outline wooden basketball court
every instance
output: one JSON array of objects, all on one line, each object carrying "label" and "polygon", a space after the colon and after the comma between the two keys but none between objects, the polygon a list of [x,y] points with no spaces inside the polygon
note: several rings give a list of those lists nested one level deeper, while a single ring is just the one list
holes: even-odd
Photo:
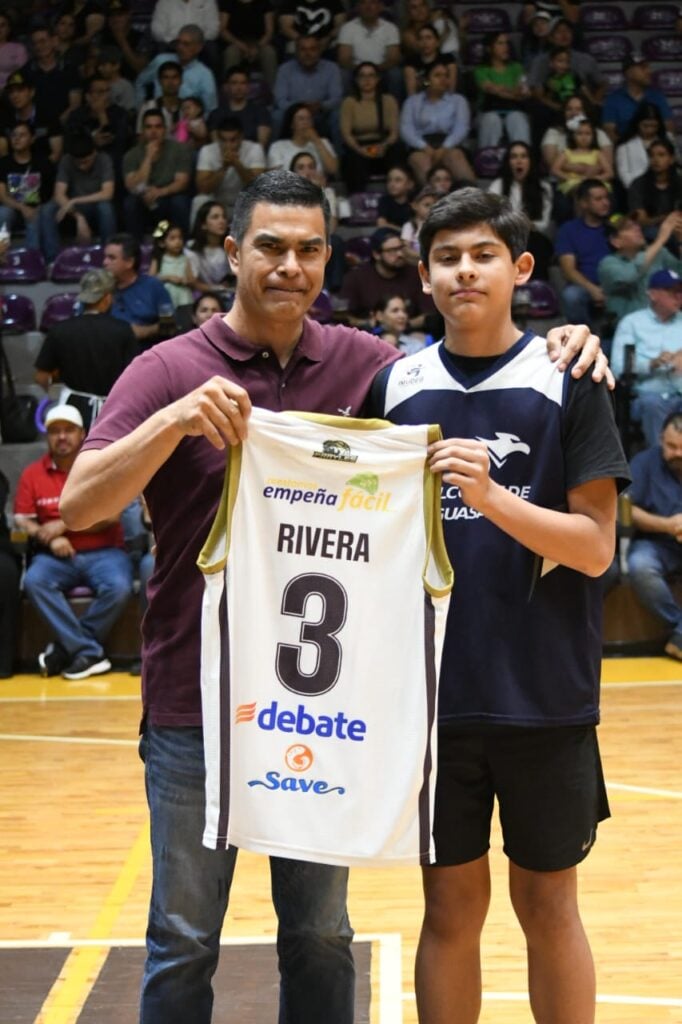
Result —
[{"label": "wooden basketball court", "polygon": [[[135,1024],[150,869],[142,772],[136,749],[140,680],[116,673],[78,683],[22,675],[0,684],[0,769],[2,780],[0,848],[0,1024]],[[600,1024],[682,1024],[682,665],[656,658],[611,660],[604,663],[602,750],[613,818],[602,826],[596,847],[582,869],[582,905],[597,964]],[[357,934],[358,1024],[416,1023],[412,970],[421,912],[419,869],[352,870],[350,913]],[[216,988],[215,1024],[275,1024],[277,989],[272,942],[275,930],[266,860],[255,855],[240,854]],[[527,1024],[532,1020],[527,1002],[523,940],[506,898],[506,863],[495,832],[492,854],[494,899],[484,936],[484,1001],[480,1024]]]}]

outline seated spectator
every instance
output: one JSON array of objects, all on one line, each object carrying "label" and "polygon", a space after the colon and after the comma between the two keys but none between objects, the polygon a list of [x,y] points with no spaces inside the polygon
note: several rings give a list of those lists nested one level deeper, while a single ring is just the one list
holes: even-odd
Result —
[{"label": "seated spectator", "polygon": [[166,221],[160,221],[153,233],[153,249],[149,272],[151,276],[155,277],[164,284],[175,309],[179,306],[191,304],[193,298],[194,276],[190,261],[185,251],[185,236],[181,227]]},{"label": "seated spectator", "polygon": [[375,324],[371,332],[376,334],[408,355],[412,354],[424,348],[426,336],[423,332],[409,331],[409,316],[405,300],[399,295],[387,295],[378,300],[371,316]]},{"label": "seated spectator", "polygon": [[346,12],[342,0],[286,0],[279,11],[278,22],[279,33],[286,40],[285,49],[287,55],[294,52],[297,38],[314,35],[320,41],[322,53],[326,53],[336,42],[338,31],[346,19]]},{"label": "seated spectator", "polygon": [[572,217],[575,212],[573,201],[577,187],[582,182],[589,179],[600,180],[610,191],[610,180],[612,176],[612,165],[603,155],[598,145],[595,127],[587,117],[578,117],[567,126],[567,141],[566,148],[555,160],[551,168],[552,175],[558,182],[554,216],[557,223],[562,223]]},{"label": "seated spectator", "polygon": [[46,121],[66,123],[71,113],[80,106],[82,98],[81,85],[77,70],[64,65],[58,57],[56,38],[47,26],[34,27],[30,36],[32,56],[25,68],[33,83],[35,90],[35,104],[38,115]]},{"label": "seated spectator", "polygon": [[[453,19],[447,6],[438,4],[433,9],[428,0],[407,0],[406,9],[406,17],[401,33],[401,41],[402,49],[405,59],[419,58],[418,34],[420,29],[426,25],[433,26],[438,34],[439,42],[439,49],[441,54],[451,54],[456,59],[460,49],[460,42],[458,29],[456,23]],[[453,89],[457,87],[455,82]]]},{"label": "seated spectator", "polygon": [[214,141],[204,146],[199,150],[196,173],[197,194],[192,201],[192,223],[197,209],[210,200],[220,203],[230,216],[238,194],[242,188],[264,171],[266,160],[262,147],[257,143],[245,140],[240,121],[227,115],[218,123]]},{"label": "seated spectator", "polygon": [[89,430],[117,378],[140,351],[140,346],[129,324],[110,315],[116,283],[110,272],[102,269],[94,269],[86,272],[81,278],[78,298],[82,308],[81,314],[56,323],[49,329],[35,362],[35,382],[47,392],[53,383],[60,383],[59,404],[71,404],[79,410],[85,430]]},{"label": "seated spectator", "polygon": [[682,175],[677,164],[675,147],[668,137],[653,140],[649,146],[649,169],[642,175],[633,181],[627,192],[627,209],[638,221],[642,226],[646,237],[653,237],[658,226],[669,213],[682,208]]},{"label": "seated spectator", "polygon": [[602,113],[602,125],[615,145],[628,133],[633,118],[640,104],[645,101],[657,107],[664,121],[666,132],[674,132],[671,109],[663,93],[651,86],[651,69],[648,62],[643,56],[635,54],[626,59],[623,64],[623,71],[625,78],[624,85],[610,93],[605,100]]},{"label": "seated spectator", "polygon": [[183,71],[181,66],[175,58],[159,64],[157,71],[157,76],[160,90],[157,95],[143,103],[138,109],[136,128],[138,135],[142,132],[143,117],[147,110],[157,110],[163,115],[168,136],[171,137],[180,118],[180,111],[181,103],[180,94],[183,78]]},{"label": "seated spectator", "polygon": [[187,97],[181,100],[180,111],[180,117],[172,133],[172,137],[175,141],[185,143],[195,153],[209,141],[209,131],[204,114],[203,103],[199,97]]},{"label": "seated spectator", "polygon": [[140,273],[140,249],[138,241],[132,234],[119,233],[109,239],[105,248],[104,267],[113,275],[116,286],[111,312],[112,316],[128,322],[143,349],[149,348],[158,340],[163,324],[172,323],[173,307],[169,293],[162,283],[150,275]]},{"label": "seated spectator", "polygon": [[357,65],[364,62],[371,62],[377,66],[382,74],[384,87],[400,102],[403,96],[403,81],[400,67],[401,59],[399,30],[396,25],[389,21],[380,17],[382,6],[381,0],[359,0],[356,8],[357,16],[343,23],[338,35],[337,59],[340,66],[346,73],[346,85],[350,87],[352,70]]},{"label": "seated spectator", "polygon": [[188,21],[188,10],[191,6],[191,20],[201,29],[205,41],[214,41],[218,38],[220,27],[218,7],[215,0],[204,0],[200,3],[187,4],[187,0],[156,0],[154,7],[150,29],[152,38],[161,50],[171,48]]},{"label": "seated spectator", "polygon": [[676,660],[682,660],[682,609],[669,584],[669,577],[682,571],[682,415],[673,413],[664,420],[660,435],[649,448],[636,454],[631,463],[632,484],[628,493],[631,501],[633,525],[636,531],[628,549],[628,573],[631,586],[644,607],[665,623],[669,633],[664,652]]},{"label": "seated spectator", "polygon": [[235,117],[240,121],[245,140],[258,143],[266,151],[271,135],[271,116],[266,104],[250,98],[251,82],[248,68],[237,64],[226,72],[218,108],[211,114],[208,122],[211,129],[225,116]]},{"label": "seated spectator", "polygon": [[125,110],[111,101],[111,87],[108,81],[96,73],[86,84],[84,95],[84,103],[71,114],[66,123],[67,134],[77,134],[90,133],[98,151],[109,156],[113,165],[117,183],[122,183],[122,166],[124,155],[129,144],[130,134],[128,116]]},{"label": "seated spectator", "polygon": [[522,65],[512,58],[509,37],[506,32],[498,32],[487,39],[484,63],[473,71],[478,94],[477,101],[477,122],[478,144],[479,148],[499,146],[504,135],[510,144],[519,141],[529,144],[531,137],[529,120],[525,108],[528,90]]},{"label": "seated spectator", "polygon": [[107,154],[97,150],[91,135],[83,134],[67,138],[67,151],[58,165],[54,194],[54,200],[57,206],[56,219],[59,224],[68,218],[75,222],[77,243],[84,244],[91,242],[94,231],[103,243],[116,229],[116,221],[113,203],[115,180],[113,165]]},{"label": "seated spectator", "polygon": [[605,297],[605,309],[615,323],[630,313],[646,308],[648,303],[646,287],[648,278],[658,270],[672,269],[682,277],[682,259],[673,255],[666,246],[671,238],[675,238],[679,247],[682,236],[682,213],[675,212],[668,215],[660,225],[655,239],[647,245],[640,224],[630,216],[616,213],[610,217],[607,224],[608,237],[613,252],[603,258],[598,264],[598,279]]},{"label": "seated spectator", "polygon": [[390,166],[403,156],[403,148],[399,141],[399,109],[395,98],[381,90],[379,72],[374,64],[363,62],[353,70],[353,92],[342,100],[340,114],[340,131],[344,146],[342,158],[343,176],[350,193],[364,191],[371,176],[385,174]]},{"label": "seated spectator", "polygon": [[536,55],[529,67],[528,84],[531,89],[542,85],[549,73],[550,53],[551,48],[556,47],[569,50],[569,71],[575,75],[578,81],[585,85],[585,95],[589,100],[590,114],[595,115],[603,103],[606,87],[604,75],[595,58],[575,46],[575,26],[563,16],[554,21],[544,23],[550,25],[547,38],[549,46],[542,52]]},{"label": "seated spectator", "polygon": [[420,330],[425,328],[425,316],[433,315],[435,308],[430,297],[424,294],[417,269],[414,265],[408,265],[405,258],[405,248],[398,231],[383,227],[374,231],[371,238],[372,263],[347,272],[344,279],[341,295],[347,304],[348,320],[353,326],[369,326],[372,311],[382,297],[400,295],[405,301],[410,315],[409,324],[411,329]]},{"label": "seated spectator", "polygon": [[448,88],[449,92],[455,92],[457,87],[457,65],[452,53],[444,54],[440,48],[440,37],[434,25],[427,24],[420,27],[416,34],[416,41],[417,51],[415,56],[406,58],[404,68],[404,77],[405,91],[408,96],[425,89],[427,73],[433,64],[437,61],[446,65],[448,69]]},{"label": "seated spectator", "polygon": [[646,173],[649,168],[649,147],[653,141],[666,137],[665,126],[659,110],[655,105],[645,101],[640,104],[631,121],[630,127],[616,149],[616,167],[618,179],[627,190],[635,179]]},{"label": "seated spectator", "polygon": [[220,296],[216,293],[212,292],[206,292],[194,300],[192,311],[192,318],[195,326],[199,327],[216,314],[223,314],[224,311]]},{"label": "seated spectator", "polygon": [[430,168],[438,162],[449,168],[455,178],[472,182],[476,177],[461,144],[467,139],[470,127],[470,113],[468,103],[462,95],[448,91],[448,68],[437,61],[429,70],[424,91],[407,98],[402,108],[400,118],[400,131],[402,140],[411,150],[408,161],[419,184],[424,184]]},{"label": "seated spectator", "polygon": [[490,192],[508,197],[514,209],[525,213],[532,224],[526,248],[532,253],[535,262],[532,278],[547,281],[554,250],[549,234],[551,227],[551,219],[553,196],[551,184],[545,179],[541,178],[537,164],[530,146],[522,142],[516,142],[507,149],[501,167],[501,176],[490,183]]},{"label": "seated spectator", "polygon": [[31,80],[23,69],[12,73],[8,78],[4,94],[6,102],[4,109],[0,109],[0,156],[6,156],[9,151],[9,137],[12,130],[17,124],[28,124],[31,130],[34,150],[36,157],[48,159],[55,165],[61,157],[63,142],[63,131],[59,122],[46,120],[38,114],[34,101],[35,91]]},{"label": "seated spectator", "polygon": [[63,11],[72,15],[75,21],[75,44],[84,46],[89,44],[103,29],[105,25],[105,17],[100,0],[68,0],[62,7]]},{"label": "seated spectator", "polygon": [[198,59],[204,45],[204,34],[197,25],[187,24],[181,30],[176,40],[175,47],[176,52],[167,51],[159,54],[146,65],[135,81],[136,102],[139,107],[149,97],[148,90],[152,97],[158,97],[161,92],[158,71],[161,65],[171,60],[178,60],[182,70],[182,83],[179,93],[180,97],[197,96],[203,101],[205,112],[210,113],[217,107],[217,93],[214,75],[210,68]]},{"label": "seated spectator", "polygon": [[377,226],[392,228],[400,232],[404,224],[408,222],[412,213],[410,202],[415,188],[415,181],[409,168],[401,165],[397,165],[389,169],[387,177],[385,193],[381,195],[377,209]]},{"label": "seated spectator", "polygon": [[273,86],[278,63],[276,50],[272,43],[275,27],[275,16],[272,3],[268,0],[239,0],[235,2],[221,0],[220,11],[220,38],[226,45],[224,56],[224,70],[236,65],[244,65],[250,68],[258,68],[269,88]]},{"label": "seated spectator", "polygon": [[541,141],[547,130],[559,121],[567,100],[574,95],[581,96],[586,113],[593,113],[595,108],[595,98],[578,74],[571,70],[571,50],[565,47],[552,47],[549,52],[547,72],[544,78],[531,88],[531,100],[528,105],[528,110],[531,117],[534,141]]},{"label": "seated spectator", "polygon": [[302,151],[293,158],[288,169],[317,184],[324,192],[330,207],[329,242],[332,253],[325,267],[324,286],[328,291],[337,292],[341,288],[346,267],[345,254],[345,246],[343,240],[337,233],[340,203],[337,195],[334,189],[328,185],[324,172],[319,170],[314,159],[309,153]]},{"label": "seated spectator", "polygon": [[521,57],[524,67],[529,70],[537,57],[548,54],[551,45],[549,38],[552,20],[551,16],[546,11],[536,11],[528,22],[523,23],[521,42]]},{"label": "seated spectator", "polygon": [[610,195],[603,183],[595,179],[586,179],[576,189],[577,216],[561,225],[555,239],[555,250],[561,270],[567,283],[561,293],[567,322],[595,325],[603,310],[604,294],[598,283],[597,269],[600,260],[610,252],[605,224],[610,212]]},{"label": "seated spectator", "polygon": [[114,46],[118,48],[122,55],[121,71],[126,78],[132,81],[143,71],[150,58],[150,42],[145,31],[134,28],[131,23],[130,0],[106,0],[106,23],[99,35],[99,44],[101,49]]},{"label": "seated spectator", "polygon": [[334,178],[338,170],[338,157],[329,139],[320,136],[315,128],[313,116],[307,105],[302,103],[294,105],[287,110],[282,126],[281,138],[270,146],[267,157],[267,169],[287,169],[295,155],[302,150],[313,156],[320,171],[324,171],[330,178]]},{"label": "seated spectator", "polygon": [[20,597],[21,558],[12,544],[5,511],[9,495],[9,481],[0,469],[0,679],[8,679],[14,674],[18,629],[18,620]]},{"label": "seated spectator", "polygon": [[[548,128],[541,140],[541,151],[543,161],[546,167],[550,170],[556,160],[566,149],[569,122],[573,127],[578,124],[578,119],[587,116],[586,109],[582,97],[574,95],[567,98],[563,103],[560,123]],[[610,139],[603,130],[597,127],[596,132],[596,139],[603,158],[607,163],[612,173],[613,165],[613,146]]]},{"label": "seated spectator", "polygon": [[449,169],[443,165],[435,164],[431,168],[427,176],[427,184],[437,191],[440,195],[445,195],[454,189],[456,182],[454,177]]},{"label": "seated spectator", "polygon": [[228,230],[228,221],[224,207],[218,202],[209,200],[200,207],[196,214],[192,235],[187,251],[195,281],[194,288],[202,293],[215,292],[222,296],[233,288],[233,280],[224,245]]},{"label": "seated spectator", "polygon": [[86,54],[86,47],[75,42],[77,29],[75,16],[68,12],[63,12],[56,17],[53,27],[57,59],[62,66],[78,73],[85,60]]},{"label": "seated spectator", "polygon": [[522,12],[522,22],[526,24],[533,20],[535,16],[541,13],[546,15],[550,20],[562,17],[574,25],[578,25],[580,16],[579,0],[529,0],[524,0]]},{"label": "seated spectator", "polygon": [[5,226],[10,234],[19,226],[25,229],[27,247],[41,250],[46,262],[53,262],[59,250],[59,238],[54,219],[55,213],[52,197],[55,175],[55,167],[48,158],[35,152],[33,132],[29,122],[15,125],[10,134],[10,155],[0,158],[0,225]]},{"label": "seated spectator", "polygon": [[339,69],[335,62],[323,59],[321,43],[316,36],[300,36],[296,42],[295,56],[281,65],[277,71],[273,88],[274,106],[272,116],[274,134],[278,135],[288,110],[295,104],[306,104],[314,119],[315,128],[320,135],[332,137],[339,145],[338,126],[339,107],[343,96],[343,86]]},{"label": "seated spectator", "polygon": [[189,192],[192,166],[192,152],[186,145],[167,138],[164,116],[156,110],[149,110],[143,115],[142,140],[126,153],[123,162],[124,181],[127,192],[124,202],[124,221],[130,233],[139,238],[157,222],[159,217],[175,221],[186,229],[189,222],[190,198]]},{"label": "seated spectator", "polygon": [[614,336],[611,359],[613,372],[618,378],[625,370],[626,346],[634,346],[635,399],[631,411],[633,419],[641,423],[642,432],[648,445],[655,445],[666,417],[682,408],[682,301],[682,279],[674,270],[657,270],[649,279],[647,293],[649,307],[628,314],[619,322]]},{"label": "seated spectator", "polygon": [[416,195],[411,199],[412,216],[402,227],[400,236],[404,244],[406,262],[417,265],[420,259],[419,232],[431,208],[440,196],[432,187],[427,185],[422,187]]},{"label": "seated spectator", "polygon": [[13,30],[9,15],[0,11],[0,89],[4,89],[8,78],[12,73],[22,67],[28,61],[28,53],[23,43],[12,40]]},{"label": "seated spectator", "polygon": [[108,82],[110,90],[109,94],[111,103],[124,109],[128,114],[136,109],[136,101],[134,88],[131,81],[122,75],[122,55],[118,47],[107,47],[101,49],[98,54],[96,66],[96,74]]},{"label": "seated spectator", "polygon": [[[49,410],[46,417],[48,452],[21,473],[15,501],[15,519],[18,527],[26,532],[36,548],[24,577],[24,589],[29,599],[52,631],[54,639],[38,657],[41,675],[49,676],[61,673],[67,679],[76,680],[107,672],[112,668],[102,645],[127,602],[132,589],[132,567],[123,545],[123,534],[118,520],[99,524],[88,532],[68,531],[59,514],[59,497],[85,436],[80,412],[73,405],[58,405]],[[93,598],[80,619],[68,602],[68,591],[86,585],[93,593]]]}]

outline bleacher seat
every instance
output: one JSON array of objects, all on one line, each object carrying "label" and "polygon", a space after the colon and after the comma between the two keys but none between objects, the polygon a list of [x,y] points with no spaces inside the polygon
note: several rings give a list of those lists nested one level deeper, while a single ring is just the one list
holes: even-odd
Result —
[{"label": "bleacher seat", "polygon": [[679,13],[679,5],[670,3],[643,3],[633,11],[633,27],[642,30],[674,30]]},{"label": "bleacher seat", "polygon": [[606,85],[607,93],[613,92],[624,84],[624,74],[620,68],[605,69],[601,69],[603,78]]},{"label": "bleacher seat", "polygon": [[658,61],[662,62],[673,61],[678,62],[682,61],[682,38],[670,35],[651,37],[645,40],[642,45],[642,52],[649,61]]},{"label": "bleacher seat", "polygon": [[479,178],[492,179],[498,176],[506,149],[505,147],[484,147],[476,151],[473,162],[474,170]]},{"label": "bleacher seat", "polygon": [[323,289],[317,297],[309,311],[309,316],[313,319],[320,323],[330,323],[333,319],[333,308],[329,294]]},{"label": "bleacher seat", "polygon": [[467,23],[467,34],[489,34],[497,32],[512,32],[512,27],[510,17],[504,7],[481,7],[468,12]]},{"label": "bleacher seat", "polygon": [[529,281],[524,287],[530,291],[530,303],[528,314],[529,318],[546,319],[556,316],[559,310],[559,303],[558,298],[552,286],[547,282],[536,279]]},{"label": "bleacher seat", "polygon": [[103,245],[75,245],[64,248],[60,251],[53,265],[50,277],[52,281],[61,283],[78,282],[85,272],[94,268],[101,268],[103,264],[104,250]]},{"label": "bleacher seat", "polygon": [[464,51],[464,65],[468,67],[474,67],[482,64],[485,58],[485,43],[483,39],[468,39],[465,44]]},{"label": "bleacher seat", "polygon": [[375,192],[358,192],[350,195],[348,201],[350,209],[350,214],[346,220],[346,224],[359,226],[372,225],[376,225],[378,205],[382,194]]},{"label": "bleacher seat", "polygon": [[668,97],[675,97],[682,96],[682,69],[674,68],[666,68],[655,71],[652,77],[652,84]]},{"label": "bleacher seat", "polygon": [[671,106],[671,110],[675,133],[677,135],[682,135],[682,107],[678,106]]},{"label": "bleacher seat", "polygon": [[0,264],[0,283],[34,283],[45,281],[47,277],[47,269],[43,256],[39,250],[21,247],[8,250],[4,262]]},{"label": "bleacher seat", "polygon": [[150,243],[142,243],[140,247],[140,260],[139,273],[147,273],[150,267],[153,250],[153,245]]},{"label": "bleacher seat", "polygon": [[581,7],[580,24],[584,32],[609,32],[613,31],[620,32],[628,28],[627,18],[621,8],[609,3],[591,3]]},{"label": "bleacher seat", "polygon": [[78,301],[78,297],[77,293],[61,293],[49,296],[46,300],[42,310],[40,322],[40,330],[45,333],[55,324],[76,315],[76,310]]},{"label": "bleacher seat", "polygon": [[621,64],[632,52],[633,48],[630,37],[620,34],[609,36],[587,36],[584,43],[584,50],[600,64]]},{"label": "bleacher seat", "polygon": [[2,320],[2,326],[5,331],[15,333],[25,333],[36,329],[36,311],[32,300],[27,296],[11,293],[0,296],[0,316]]}]

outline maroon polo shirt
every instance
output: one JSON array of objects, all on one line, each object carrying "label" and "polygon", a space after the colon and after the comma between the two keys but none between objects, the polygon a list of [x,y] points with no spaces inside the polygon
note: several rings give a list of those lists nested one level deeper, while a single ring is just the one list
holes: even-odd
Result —
[{"label": "maroon polo shirt", "polygon": [[[400,357],[399,351],[372,335],[344,326],[322,325],[306,318],[300,340],[284,370],[271,350],[240,338],[225,323],[221,314],[216,314],[200,328],[155,346],[133,361],[116,382],[82,449],[100,449],[130,433],[151,415],[218,374],[243,386],[254,405],[273,411],[295,410],[359,416],[376,372]],[[151,724],[169,726],[200,725],[200,618],[204,579],[195,563],[214,519],[223,485],[227,453],[216,450],[204,437],[185,437],[145,489],[157,545],[156,568],[149,586],[149,607],[143,623],[143,704]]]}]

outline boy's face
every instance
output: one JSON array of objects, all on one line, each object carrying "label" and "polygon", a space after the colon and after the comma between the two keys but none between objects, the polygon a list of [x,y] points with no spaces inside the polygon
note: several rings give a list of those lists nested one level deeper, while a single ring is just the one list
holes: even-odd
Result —
[{"label": "boy's face", "polygon": [[562,52],[552,57],[550,61],[550,65],[553,72],[558,75],[564,75],[569,71],[570,65],[570,56],[566,53]]},{"label": "boy's face", "polygon": [[428,269],[420,261],[419,270],[425,292],[432,295],[435,305],[448,323],[467,330],[483,326],[489,321],[492,327],[502,317],[510,315],[514,287],[526,282],[533,271],[533,257],[526,251],[515,262],[507,246],[486,223],[459,229],[445,229],[437,232],[431,244]]}]

